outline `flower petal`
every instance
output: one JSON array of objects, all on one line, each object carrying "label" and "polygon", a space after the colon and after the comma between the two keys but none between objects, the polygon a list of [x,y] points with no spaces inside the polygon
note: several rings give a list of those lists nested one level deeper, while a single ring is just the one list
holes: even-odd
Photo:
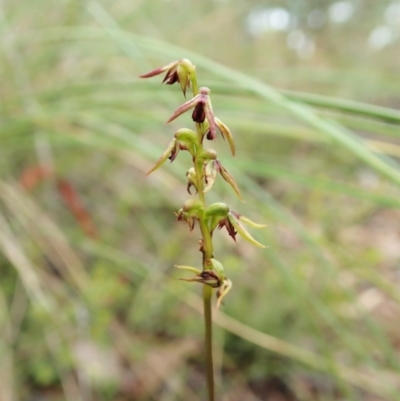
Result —
[{"label": "flower petal", "polygon": [[206,107],[203,101],[201,101],[197,103],[193,111],[192,116],[193,121],[198,123],[202,123],[205,121],[206,117]]},{"label": "flower petal", "polygon": [[212,139],[216,139],[216,125],[215,118],[214,114],[212,110],[211,104],[208,102],[205,108],[205,110],[206,118],[209,124],[209,134],[207,135],[207,139],[214,140]]},{"label": "flower petal", "polygon": [[166,124],[170,123],[182,114],[194,107],[198,104],[201,99],[201,95],[198,95],[184,103],[179,107],[175,110],[171,117],[167,120]]},{"label": "flower petal", "polygon": [[156,170],[168,159],[175,148],[177,143],[177,140],[174,138],[170,143],[167,148],[160,157],[155,164],[146,174],[146,176],[147,176]]},{"label": "flower petal", "polygon": [[222,299],[226,296],[231,289],[232,287],[232,283],[230,279],[225,279],[222,284],[219,288],[216,295],[217,297],[217,302],[216,306],[218,310],[219,309],[222,303]]},{"label": "flower petal", "polygon": [[202,271],[201,270],[194,267],[183,265],[175,265],[176,268],[189,271],[198,275],[200,275]]},{"label": "flower petal", "polygon": [[217,161],[215,160],[210,160],[205,166],[204,172],[206,185],[203,190],[203,193],[207,193],[212,187],[214,184],[218,171]]},{"label": "flower petal", "polygon": [[235,181],[228,171],[224,168],[220,162],[219,163],[220,166],[219,171],[224,180],[229,183],[237,195],[240,200],[243,201],[243,199],[240,192],[238,187]]},{"label": "flower petal", "polygon": [[215,118],[215,122],[220,131],[222,136],[224,139],[226,138],[228,142],[233,156],[235,155],[235,146],[232,134],[230,130],[222,121],[217,118]]},{"label": "flower petal", "polygon": [[239,218],[241,222],[242,222],[248,225],[253,228],[263,228],[267,226],[264,224],[260,224],[256,223],[244,216],[240,216]]},{"label": "flower petal", "polygon": [[138,76],[141,78],[147,78],[156,76],[161,74],[166,71],[171,69],[172,68],[177,65],[178,62],[176,61],[174,62],[162,67],[160,67],[145,74]]},{"label": "flower petal", "polygon": [[234,213],[230,212],[228,214],[228,218],[230,222],[236,230],[239,235],[249,242],[258,247],[262,248],[266,248],[264,245],[254,239],[250,234],[244,227],[240,222],[238,218],[236,217]]}]

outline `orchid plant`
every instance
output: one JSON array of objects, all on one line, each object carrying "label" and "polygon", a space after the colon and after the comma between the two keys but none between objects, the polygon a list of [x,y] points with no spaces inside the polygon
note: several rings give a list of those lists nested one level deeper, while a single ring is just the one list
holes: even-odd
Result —
[{"label": "orchid plant", "polygon": [[187,183],[187,192],[192,196],[192,191],[198,195],[185,201],[181,208],[176,214],[177,220],[187,222],[190,231],[194,230],[196,223],[199,227],[201,236],[199,249],[202,255],[202,269],[179,264],[178,268],[194,274],[181,280],[203,284],[203,294],[207,383],[209,401],[213,401],[215,397],[212,346],[212,313],[211,302],[213,293],[216,289],[216,308],[220,307],[222,300],[232,288],[232,282],[226,275],[222,263],[215,258],[212,239],[216,229],[225,228],[235,242],[237,234],[257,247],[265,247],[253,238],[243,224],[256,228],[261,228],[265,225],[258,224],[230,209],[226,203],[219,202],[206,206],[205,194],[211,190],[218,174],[230,185],[240,200],[243,200],[239,189],[234,179],[218,158],[215,149],[204,149],[204,139],[212,141],[217,138],[217,130],[228,143],[233,157],[236,151],[231,131],[222,121],[215,116],[211,102],[210,89],[206,87],[198,88],[196,69],[192,62],[186,59],[181,59],[143,75],[140,78],[149,78],[166,73],[163,82],[169,85],[178,83],[185,97],[188,88],[192,89],[193,97],[178,107],[167,121],[168,124],[183,114],[192,110],[192,119],[195,124],[195,131],[187,128],[183,128],[176,131],[171,142],[152,168],[148,171],[147,175],[155,171],[168,159],[173,162],[181,150],[191,153],[193,165],[186,171]]}]

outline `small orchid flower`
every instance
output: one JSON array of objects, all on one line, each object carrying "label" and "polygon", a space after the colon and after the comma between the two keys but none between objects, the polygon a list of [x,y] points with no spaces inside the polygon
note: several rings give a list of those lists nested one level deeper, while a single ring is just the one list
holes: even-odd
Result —
[{"label": "small orchid flower", "polygon": [[167,120],[166,124],[171,122],[184,113],[193,108],[192,119],[196,122],[201,124],[205,122],[204,121],[208,122],[210,134],[212,138],[216,138],[216,123],[214,114],[212,108],[211,101],[209,96],[210,92],[210,89],[206,87],[202,87],[199,91],[199,94],[190,100],[186,102],[176,109],[171,117]]},{"label": "small orchid flower", "polygon": [[148,78],[156,76],[161,74],[167,71],[167,72],[162,82],[171,85],[178,82],[185,97],[186,97],[186,89],[190,87],[191,77],[195,71],[195,67],[189,60],[185,59],[181,59],[171,63],[165,66],[158,68],[140,76],[140,78]]},{"label": "small orchid flower", "polygon": [[232,133],[228,127],[219,119],[214,114],[210,98],[210,90],[206,87],[202,87],[199,94],[192,99],[186,102],[176,109],[171,117],[167,121],[166,123],[170,123],[182,114],[193,108],[192,117],[193,121],[205,125],[204,133],[203,135],[209,140],[215,140],[217,136],[216,135],[217,127],[220,132],[223,139],[227,139],[231,150],[232,155],[235,155],[235,146]]},{"label": "small orchid flower", "polygon": [[194,267],[188,266],[180,266],[176,265],[177,268],[188,271],[195,274],[194,276],[187,278],[180,278],[180,280],[191,282],[196,282],[218,289],[216,294],[217,298],[217,310],[222,303],[222,299],[225,297],[232,287],[232,281],[225,276],[224,267],[218,260],[212,258],[204,262],[208,268],[204,270],[200,270]]},{"label": "small orchid flower", "polygon": [[191,130],[183,128],[176,132],[173,139],[169,144],[166,150],[162,154],[153,167],[148,171],[146,175],[150,174],[156,170],[168,159],[172,162],[175,160],[178,154],[181,150],[185,150],[190,152],[194,156],[196,149],[198,145],[198,139],[196,134]]},{"label": "small orchid flower", "polygon": [[221,286],[223,281],[221,279],[217,274],[217,273],[211,270],[200,270],[196,268],[188,266],[180,266],[176,265],[177,268],[195,273],[195,276],[188,278],[180,278],[180,280],[191,282],[196,282],[207,285],[211,286],[213,288],[217,288]]},{"label": "small orchid flower", "polygon": [[229,211],[226,217],[220,220],[217,228],[222,229],[224,226],[228,232],[229,236],[231,236],[236,243],[236,234],[238,234],[244,239],[256,246],[261,248],[265,248],[265,246],[253,238],[243,225],[242,222],[254,228],[262,228],[266,226],[261,224],[256,223],[245,217],[233,211]]},{"label": "small orchid flower", "polygon": [[176,213],[177,221],[187,221],[190,231],[193,231],[195,225],[195,221],[202,217],[204,210],[203,204],[199,200],[195,199],[190,199],[185,201],[182,208]]},{"label": "small orchid flower", "polygon": [[160,157],[155,164],[145,175],[149,175],[156,170],[168,159],[172,162],[171,163],[175,160],[180,150],[187,150],[187,147],[183,144],[179,142],[175,137],[169,144],[167,148]]}]

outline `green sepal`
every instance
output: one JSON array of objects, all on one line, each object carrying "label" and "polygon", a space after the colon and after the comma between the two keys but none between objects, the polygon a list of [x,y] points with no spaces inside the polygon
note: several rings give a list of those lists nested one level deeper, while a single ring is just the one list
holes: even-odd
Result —
[{"label": "green sepal", "polygon": [[253,221],[246,217],[241,215],[240,217],[240,221],[244,223],[253,228],[263,228],[267,226],[265,224],[261,224],[253,222]]},{"label": "green sepal", "polygon": [[220,131],[222,136],[224,139],[226,138],[230,147],[232,155],[235,156],[235,150],[236,152],[235,145],[232,134],[230,130],[222,121],[217,118],[215,118],[215,120],[216,124]]},{"label": "green sepal", "polygon": [[167,148],[160,157],[155,164],[146,174],[146,176],[147,176],[156,170],[170,157],[171,153],[177,145],[177,142],[175,138],[170,142],[170,143]]},{"label": "green sepal", "polygon": [[221,216],[226,217],[230,209],[229,208],[227,204],[222,202],[217,202],[208,206],[206,210],[206,217],[213,216]]},{"label": "green sepal", "polygon": [[229,210],[230,210],[227,204],[220,202],[216,202],[218,203],[211,204],[206,210],[205,214],[209,227],[210,232],[211,232],[216,228],[220,221],[224,219],[228,214]]},{"label": "green sepal", "polygon": [[244,227],[236,216],[230,212],[228,214],[228,218],[230,222],[240,236],[249,242],[258,247],[262,248],[266,248],[267,247],[254,239],[250,234]]},{"label": "green sepal", "polygon": [[195,65],[188,59],[180,59],[179,62],[179,67],[180,67],[185,70],[185,71],[188,75],[196,73],[195,72]]},{"label": "green sepal", "polygon": [[185,201],[182,207],[183,212],[187,214],[188,216],[192,217],[199,218],[203,215],[204,211],[203,203],[198,199],[190,199],[186,201]]},{"label": "green sepal", "polygon": [[229,183],[238,197],[241,201],[244,201],[242,197],[239,189],[235,181],[228,171],[220,164],[220,173],[224,180]]},{"label": "green sepal", "polygon": [[182,265],[175,265],[176,268],[189,271],[198,275],[202,274],[201,273],[201,270],[194,267]]},{"label": "green sepal", "polygon": [[220,262],[214,258],[210,258],[212,259],[207,260],[206,265],[207,263],[207,267],[211,268],[217,275],[222,282],[225,278],[226,278],[224,268],[221,262]]},{"label": "green sepal", "polygon": [[217,158],[217,154],[215,150],[211,149],[206,149],[201,152],[201,154],[197,157],[197,161],[203,163],[207,162],[211,160],[216,160]]},{"label": "green sepal", "polygon": [[197,149],[199,145],[199,140],[197,134],[193,131],[189,129],[185,128],[178,130],[175,134],[175,138],[177,139],[179,143],[183,144],[192,155],[193,156],[195,156]]}]

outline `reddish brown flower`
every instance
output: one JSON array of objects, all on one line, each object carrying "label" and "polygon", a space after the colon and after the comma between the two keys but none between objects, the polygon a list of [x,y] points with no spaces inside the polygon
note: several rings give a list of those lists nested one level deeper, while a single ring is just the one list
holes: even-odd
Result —
[{"label": "reddish brown flower", "polygon": [[199,94],[193,98],[183,104],[175,110],[172,116],[168,119],[166,123],[170,123],[171,122],[184,113],[193,108],[192,119],[196,122],[201,124],[207,121],[208,123],[210,132],[213,138],[215,138],[216,128],[216,122],[214,114],[212,108],[211,101],[209,95],[210,91],[208,87],[203,87],[199,89]]}]

